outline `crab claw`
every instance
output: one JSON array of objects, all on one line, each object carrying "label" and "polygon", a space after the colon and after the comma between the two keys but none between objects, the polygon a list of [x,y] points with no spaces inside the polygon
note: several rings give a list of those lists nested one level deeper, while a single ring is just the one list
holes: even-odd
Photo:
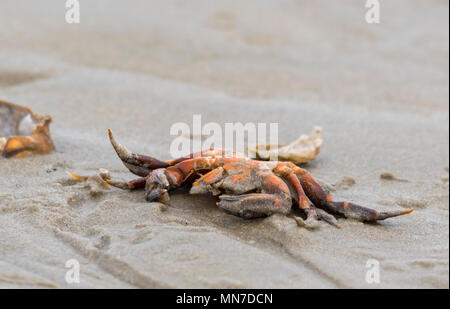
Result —
[{"label": "crab claw", "polygon": [[220,201],[217,204],[218,207],[228,213],[248,219],[251,218],[265,217],[277,213],[286,214],[289,212],[291,205],[290,199],[283,198],[272,194],[254,193],[237,195],[223,195],[219,196]]},{"label": "crab claw", "polygon": [[166,189],[162,189],[158,188],[151,191],[146,194],[146,200],[149,202],[153,202],[155,201],[163,203],[167,203],[170,199],[168,192]]},{"label": "crab claw", "polygon": [[152,170],[159,168],[163,168],[168,166],[168,164],[153,157],[137,154],[131,152],[126,148],[117,142],[114,137],[111,131],[108,128],[108,133],[110,141],[117,154],[127,168],[133,173],[139,176],[144,177],[148,175]]},{"label": "crab claw", "polygon": [[110,129],[108,129],[108,133],[110,141],[117,154],[122,161],[126,162],[126,161],[131,159],[132,157],[132,153],[127,149],[116,141]]},{"label": "crab claw", "polygon": [[146,200],[150,202],[156,201],[164,203],[169,201],[168,188],[171,186],[165,173],[166,170],[164,168],[160,168],[152,171],[147,178],[145,190]]}]

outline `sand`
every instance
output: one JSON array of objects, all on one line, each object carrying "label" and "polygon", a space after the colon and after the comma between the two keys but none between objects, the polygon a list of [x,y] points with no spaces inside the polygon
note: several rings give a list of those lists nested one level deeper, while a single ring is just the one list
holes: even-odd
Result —
[{"label": "sand", "polygon": [[[53,154],[22,159],[0,159],[0,288],[47,288],[449,288],[449,89],[448,1],[382,1],[381,24],[375,25],[364,22],[365,7],[361,1],[180,1],[81,1],[81,24],[65,24],[64,1],[0,1],[0,99],[31,107],[38,113],[53,115],[52,132],[56,148]],[[304,167],[333,190],[334,199],[354,201],[382,211],[414,207],[414,213],[373,225],[339,219],[340,229],[325,225],[314,231],[298,227],[292,217],[278,216],[248,221],[224,213],[215,207],[216,198],[208,196],[188,196],[186,189],[173,194],[169,204],[146,203],[142,192],[99,189],[90,184],[72,182],[66,171],[92,175],[100,168],[107,168],[115,179],[129,180],[133,178],[116,156],[108,141],[106,130],[111,127],[118,140],[137,152],[169,160],[170,126],[179,121],[191,124],[193,114],[201,114],[203,122],[279,122],[280,142],[289,142],[318,125],[323,129],[324,145],[318,158]],[[72,258],[80,262],[80,284],[67,284],[65,263]],[[367,260],[379,261],[380,283],[366,283]]]}]

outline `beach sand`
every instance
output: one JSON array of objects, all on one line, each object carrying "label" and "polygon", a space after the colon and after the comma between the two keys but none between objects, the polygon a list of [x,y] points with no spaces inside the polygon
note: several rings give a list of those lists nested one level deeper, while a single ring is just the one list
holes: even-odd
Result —
[{"label": "beach sand", "polygon": [[[0,287],[99,288],[449,288],[449,42],[447,1],[382,1],[380,24],[367,24],[364,19],[366,9],[362,1],[137,1],[81,1],[81,24],[66,24],[64,1],[1,0],[0,7],[0,99],[30,107],[38,113],[53,115],[51,130],[57,151],[52,154],[21,159],[0,159]],[[352,201],[381,211],[415,208],[412,214],[369,225],[339,218],[340,230],[325,224],[315,231],[300,228],[291,217],[276,215],[265,219],[243,220],[216,209],[214,196],[189,196],[186,189],[172,194],[170,204],[146,203],[143,192],[99,189],[88,183],[73,183],[66,171],[92,176],[100,168],[107,168],[115,179],[129,180],[134,177],[120,162],[108,141],[107,128],[112,129],[117,139],[133,151],[169,160],[170,128],[176,122],[192,123],[193,114],[201,114],[203,123],[250,122],[279,123],[280,142],[289,142],[318,125],[324,129],[324,145],[318,158],[305,166],[316,178],[333,186],[335,199]],[[67,284],[65,263],[72,258],[80,262],[80,284]],[[367,261],[379,261],[380,283],[366,282]],[[407,181],[379,178],[385,172]]]}]

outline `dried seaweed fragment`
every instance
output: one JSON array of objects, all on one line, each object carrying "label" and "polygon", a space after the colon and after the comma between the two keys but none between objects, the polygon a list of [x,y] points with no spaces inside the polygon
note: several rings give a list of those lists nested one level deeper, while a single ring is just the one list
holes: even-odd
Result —
[{"label": "dried seaweed fragment", "polygon": [[32,154],[45,154],[54,150],[54,146],[50,134],[49,126],[52,120],[51,116],[42,116],[35,113],[29,108],[17,105],[4,101],[0,101],[0,155],[6,158],[19,158],[28,156]]}]

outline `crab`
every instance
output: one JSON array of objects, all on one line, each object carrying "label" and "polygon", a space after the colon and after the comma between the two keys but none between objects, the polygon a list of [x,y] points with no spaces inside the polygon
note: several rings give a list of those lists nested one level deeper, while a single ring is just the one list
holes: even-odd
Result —
[{"label": "crab", "polygon": [[110,141],[117,154],[127,168],[140,178],[126,182],[118,182],[107,178],[106,182],[115,187],[127,190],[145,189],[146,201],[166,203],[169,201],[169,192],[187,184],[191,184],[190,194],[202,194],[211,193],[219,198],[218,207],[228,213],[248,219],[269,216],[273,214],[280,214],[287,215],[291,210],[293,204],[299,207],[303,214],[304,219],[294,216],[298,224],[307,227],[317,227],[319,221],[323,221],[339,228],[336,217],[343,217],[365,222],[373,222],[411,213],[412,209],[395,211],[381,212],[352,203],[334,201],[329,192],[322,188],[309,172],[290,162],[252,160],[242,154],[213,148],[168,161],[162,161],[150,156],[133,153],[116,141],[110,129],[108,130]]}]

